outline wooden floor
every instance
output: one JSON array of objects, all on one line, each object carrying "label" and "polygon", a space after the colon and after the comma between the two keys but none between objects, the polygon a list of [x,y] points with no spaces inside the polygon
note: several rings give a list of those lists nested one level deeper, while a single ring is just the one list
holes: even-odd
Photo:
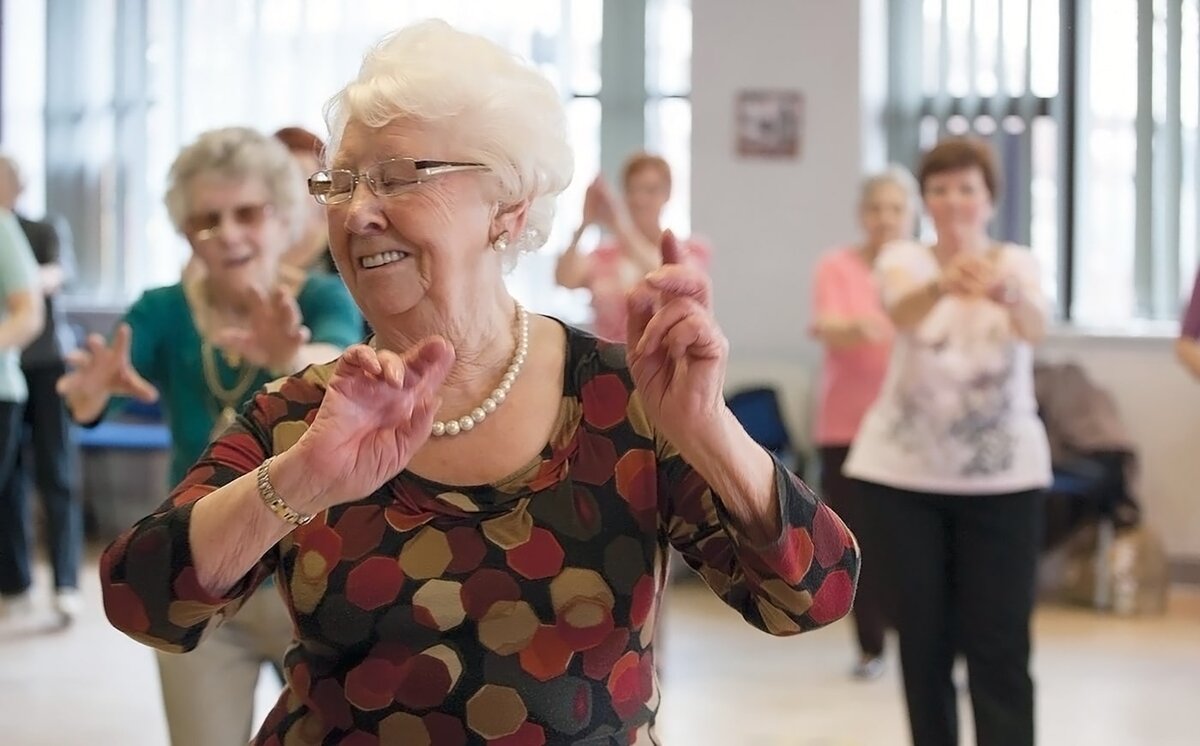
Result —
[{"label": "wooden floor", "polygon": [[[899,746],[907,743],[904,714],[894,658],[883,678],[869,684],[852,681],[846,676],[852,658],[851,633],[846,623],[793,639],[773,639],[750,628],[699,584],[686,583],[671,591],[662,641],[664,700],[659,727],[667,745],[745,744],[760,746]],[[1038,685],[1038,733],[1042,746],[1194,746],[1200,742],[1200,592],[1180,589],[1173,595],[1170,613],[1160,618],[1121,620],[1072,609],[1042,607],[1036,617],[1035,668]],[[153,658],[149,650],[114,632],[102,618],[93,564],[87,571],[88,614],[69,630],[54,630],[48,611],[19,625],[0,621],[0,744],[7,746],[55,746],[81,744],[160,746],[166,743]],[[260,686],[259,703],[274,701],[269,682]],[[963,698],[964,732],[969,734],[970,716]]]}]

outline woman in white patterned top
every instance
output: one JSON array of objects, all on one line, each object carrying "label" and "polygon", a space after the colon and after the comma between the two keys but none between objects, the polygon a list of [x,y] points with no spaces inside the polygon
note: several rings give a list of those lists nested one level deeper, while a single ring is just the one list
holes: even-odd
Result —
[{"label": "woman in white patterned top", "polygon": [[1046,307],[1035,260],[1028,248],[994,241],[988,234],[1000,177],[990,148],[978,140],[958,138],[941,142],[924,158],[918,175],[922,196],[938,235],[933,245],[901,240],[886,247],[876,265],[885,306],[898,331],[882,393],[864,420],[846,463],[844,474],[857,480],[889,530],[881,548],[895,594],[893,601],[913,740],[916,746],[950,746],[958,743],[957,711],[950,670],[959,653],[967,660],[978,743],[1029,746],[1034,742],[1033,683],[1029,673],[1029,620],[1032,611],[1041,495],[1051,478],[1049,449],[1034,397],[1032,347],[1045,335]]}]

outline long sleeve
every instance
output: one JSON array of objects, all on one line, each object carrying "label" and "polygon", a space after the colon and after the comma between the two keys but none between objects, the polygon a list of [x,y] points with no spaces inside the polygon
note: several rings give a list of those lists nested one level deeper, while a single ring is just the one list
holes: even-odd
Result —
[{"label": "long sleeve", "polygon": [[714,492],[673,447],[660,441],[657,446],[660,519],[671,543],[720,598],[754,626],[773,635],[786,636],[825,626],[847,614],[851,610],[858,577],[860,556],[856,540],[837,515],[776,460],[775,466],[781,533],[772,543],[756,545],[743,535]]},{"label": "long sleeve", "polygon": [[[213,443],[160,508],[117,538],[104,552],[99,563],[105,611],[112,625],[140,642],[169,652],[185,652],[196,647],[207,631],[232,614],[265,578],[273,573],[278,560],[275,551],[270,552],[223,597],[210,596],[197,582],[189,537],[191,511],[197,500],[256,468],[266,458],[266,439],[253,419],[241,418],[227,433]],[[250,418],[266,404],[264,400],[277,394],[260,394],[251,406]]]}]

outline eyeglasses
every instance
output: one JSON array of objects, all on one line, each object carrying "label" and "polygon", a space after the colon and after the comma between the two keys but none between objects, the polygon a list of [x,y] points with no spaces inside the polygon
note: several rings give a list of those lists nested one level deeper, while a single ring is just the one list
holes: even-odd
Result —
[{"label": "eyeglasses", "polygon": [[258,227],[273,210],[272,205],[265,203],[240,205],[221,211],[215,211],[195,214],[187,217],[184,223],[184,232],[197,241],[206,241],[216,237],[221,231],[225,215],[229,214],[237,225],[250,228]]},{"label": "eyeglasses", "polygon": [[394,158],[377,163],[358,173],[345,169],[329,169],[316,172],[308,180],[309,191],[318,203],[325,205],[342,203],[351,199],[359,181],[364,180],[377,197],[395,196],[437,175],[463,171],[486,171],[491,169],[482,164],[429,160],[416,160],[409,158]]}]

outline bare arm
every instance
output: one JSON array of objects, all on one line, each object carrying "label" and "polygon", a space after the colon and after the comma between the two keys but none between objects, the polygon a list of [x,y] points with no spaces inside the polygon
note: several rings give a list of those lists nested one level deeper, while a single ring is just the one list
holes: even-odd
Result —
[{"label": "bare arm", "polygon": [[830,349],[838,350],[851,348],[875,340],[871,330],[871,321],[868,317],[850,318],[842,318],[834,316],[826,316],[817,319],[812,328],[812,335]]},{"label": "bare arm", "polygon": [[897,329],[910,330],[916,327],[928,314],[941,299],[944,295],[943,281],[939,278],[934,280],[914,287],[906,292],[893,304],[888,309],[888,314]]},{"label": "bare arm", "polygon": [[1175,350],[1177,358],[1187,371],[1195,378],[1200,379],[1200,342],[1189,337],[1179,337],[1175,343]]},{"label": "bare arm", "polygon": [[7,316],[0,324],[0,350],[13,348],[22,349],[36,339],[44,328],[45,318],[43,299],[40,294],[27,290],[12,293],[6,297]]},{"label": "bare arm", "polygon": [[579,243],[586,228],[586,224],[580,226],[576,231],[568,248],[560,256],[556,264],[555,275],[556,284],[569,289],[577,289],[586,286],[588,271],[588,257],[579,250]]},{"label": "bare arm", "polygon": [[[216,597],[222,597],[259,562],[267,551],[296,527],[282,520],[265,505],[257,486],[257,472],[252,470],[198,500],[192,512],[189,534],[198,583],[207,592]],[[305,478],[304,456],[296,448],[278,455],[270,464],[269,472],[272,485],[293,509],[305,514],[316,511],[310,480]]]}]

